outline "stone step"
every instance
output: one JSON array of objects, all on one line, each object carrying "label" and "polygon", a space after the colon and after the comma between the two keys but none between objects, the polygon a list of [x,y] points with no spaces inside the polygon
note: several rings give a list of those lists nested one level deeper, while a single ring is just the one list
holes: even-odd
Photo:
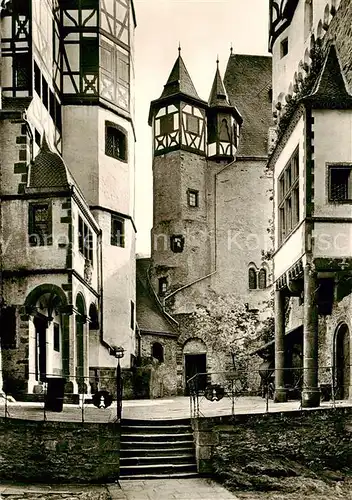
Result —
[{"label": "stone step", "polygon": [[198,472],[174,472],[176,473],[162,474],[157,474],[159,473],[151,474],[152,473],[146,474],[138,474],[126,475],[119,478],[119,482],[123,483],[124,480],[141,480],[164,479],[174,479],[193,478],[198,477]]},{"label": "stone step", "polygon": [[151,465],[167,464],[171,465],[180,464],[186,464],[194,462],[194,456],[193,452],[188,454],[177,455],[169,456],[171,455],[161,456],[145,456],[123,457],[120,458],[120,467],[127,467],[148,465],[153,466]]},{"label": "stone step", "polygon": [[135,443],[138,442],[142,443],[149,442],[162,442],[167,443],[167,442],[171,443],[180,441],[183,442],[193,442],[193,436],[191,433],[181,434],[183,433],[175,434],[167,434],[169,433],[158,434],[154,433],[154,434],[143,433],[139,434],[124,434],[122,431],[121,438],[121,444],[127,442],[131,442]]},{"label": "stone step", "polygon": [[173,474],[193,473],[197,473],[197,468],[195,463],[189,462],[191,463],[173,464],[160,464],[144,465],[120,466],[120,477],[128,476],[143,475],[151,476],[154,475],[161,475],[163,476]]},{"label": "stone step", "polygon": [[[192,443],[185,442],[183,447],[178,445],[177,447],[174,446],[170,446],[170,443],[155,443],[155,446],[141,448],[138,443],[131,443],[131,445],[138,444],[138,448],[137,446],[131,447],[121,448],[120,453],[121,458],[138,457],[150,457],[154,456],[157,457],[166,455],[171,457],[175,455],[177,456],[185,454],[192,454],[194,457],[194,448]],[[158,446],[161,444],[166,446]],[[148,445],[151,443],[147,443]]]},{"label": "stone step", "polygon": [[175,426],[186,425],[191,427],[191,421],[188,417],[184,419],[155,419],[151,420],[151,419],[147,420],[133,419],[122,419],[121,423],[122,427],[127,426],[134,426],[132,427],[141,426],[158,426],[156,427],[165,426]]},{"label": "stone step", "polygon": [[[193,440],[188,439],[186,440],[179,440],[172,441],[133,441],[121,440],[121,450],[127,450],[131,448],[149,450],[154,450],[171,449],[172,447],[179,448],[188,448],[193,446]],[[131,436],[126,436],[127,438]]]},{"label": "stone step", "polygon": [[123,425],[121,429],[121,433],[125,435],[128,434],[181,434],[192,433],[192,428],[188,425],[166,425],[162,426],[158,425],[158,426],[154,425],[150,426],[145,425],[141,426]]}]

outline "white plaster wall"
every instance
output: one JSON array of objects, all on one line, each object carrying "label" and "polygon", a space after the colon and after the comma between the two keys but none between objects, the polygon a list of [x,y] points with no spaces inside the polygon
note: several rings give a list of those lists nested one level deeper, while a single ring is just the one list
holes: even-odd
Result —
[{"label": "white plaster wall", "polygon": [[314,110],[313,114],[314,120],[314,143],[315,149],[314,182],[314,216],[352,217],[352,205],[329,202],[328,197],[328,163],[352,163],[352,112],[349,110]]},{"label": "white plaster wall", "polygon": [[[111,223],[111,213],[100,211],[95,211],[95,216],[103,232],[102,247],[103,277],[103,336],[105,341],[113,346],[121,346],[126,350],[125,355],[122,361],[122,366],[126,367],[130,367],[130,354],[135,354],[135,337],[134,328],[131,328],[131,300],[136,304],[135,295],[135,233],[132,224],[129,220],[125,220],[125,248],[110,245]],[[112,364],[107,366],[116,366],[116,360],[112,359]]]},{"label": "white plaster wall", "polygon": [[344,223],[341,222],[337,224],[325,222],[314,223],[314,230],[313,234],[314,238],[314,248],[313,246],[314,257],[334,257],[339,258],[343,257],[350,258],[352,254],[352,224]]},{"label": "white plaster wall", "polygon": [[304,233],[305,227],[303,222],[296,228],[288,239],[284,242],[280,248],[276,253],[274,257],[274,280],[276,280],[296,262],[303,256],[304,252]]}]

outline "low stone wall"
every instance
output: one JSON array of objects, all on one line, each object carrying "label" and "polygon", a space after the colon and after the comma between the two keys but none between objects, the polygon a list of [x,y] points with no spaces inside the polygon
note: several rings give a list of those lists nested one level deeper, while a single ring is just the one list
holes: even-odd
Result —
[{"label": "low stone wall", "polygon": [[33,482],[55,483],[100,482],[114,481],[118,478],[119,468],[120,428],[115,424],[97,424],[66,422],[31,421],[25,420],[0,418],[0,479]]},{"label": "low stone wall", "polygon": [[267,458],[283,457],[315,468],[347,469],[352,470],[352,408],[321,409],[251,415],[244,415],[204,418],[195,419],[193,423],[198,472],[204,474],[214,473],[224,455],[232,467],[245,467],[253,461],[264,462]]}]

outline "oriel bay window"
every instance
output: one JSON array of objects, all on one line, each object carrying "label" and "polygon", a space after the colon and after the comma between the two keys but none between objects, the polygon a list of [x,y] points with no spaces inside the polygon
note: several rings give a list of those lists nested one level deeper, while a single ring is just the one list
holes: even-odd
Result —
[{"label": "oriel bay window", "polygon": [[87,259],[93,264],[93,240],[92,231],[79,215],[78,228],[79,231],[78,234],[79,252]]},{"label": "oriel bay window", "polygon": [[279,231],[279,244],[283,242],[297,225],[299,221],[299,162],[298,149],[297,149],[283,171],[278,180],[278,209]]}]

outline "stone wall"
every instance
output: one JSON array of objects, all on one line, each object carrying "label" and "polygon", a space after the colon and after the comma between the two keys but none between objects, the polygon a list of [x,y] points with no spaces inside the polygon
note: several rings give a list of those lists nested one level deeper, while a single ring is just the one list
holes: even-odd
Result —
[{"label": "stone wall", "polygon": [[0,421],[0,479],[33,482],[67,483],[115,481],[119,474],[119,452],[120,428],[114,424],[90,424],[86,423],[30,421],[15,419],[2,419]]},{"label": "stone wall", "polygon": [[276,459],[289,460],[293,463],[303,464],[313,470],[321,468],[336,470],[351,469],[352,465],[352,408],[333,408],[298,412],[296,411],[255,415],[242,415],[207,418],[201,418],[193,421],[198,472],[205,474],[213,473],[226,467],[223,461],[227,461],[227,467],[241,471],[248,469],[249,465],[258,462],[264,466],[268,461],[272,462]]}]

